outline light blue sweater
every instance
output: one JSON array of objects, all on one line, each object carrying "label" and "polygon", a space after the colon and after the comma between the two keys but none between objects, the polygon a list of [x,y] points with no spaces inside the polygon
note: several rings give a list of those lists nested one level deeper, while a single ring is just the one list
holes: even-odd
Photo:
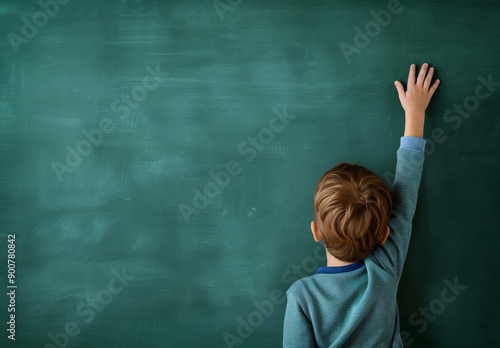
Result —
[{"label": "light blue sweater", "polygon": [[345,266],[333,267],[320,267],[314,275],[296,281],[287,292],[287,304],[284,322],[283,346],[287,348],[296,347],[353,347],[357,348],[392,347],[404,347],[400,335],[399,316],[396,295],[410,240],[412,221],[415,211],[424,159],[425,140],[417,137],[402,137],[400,147],[397,153],[397,163],[394,183],[392,189],[393,209],[389,224],[391,231],[384,245],[376,248],[365,260]]}]

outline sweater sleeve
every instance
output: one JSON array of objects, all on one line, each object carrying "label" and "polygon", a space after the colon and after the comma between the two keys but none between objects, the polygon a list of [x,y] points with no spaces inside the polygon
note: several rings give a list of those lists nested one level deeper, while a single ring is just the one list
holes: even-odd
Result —
[{"label": "sweater sleeve", "polygon": [[287,292],[287,302],[284,321],[283,340],[283,348],[311,348],[316,347],[312,325],[310,321],[307,317],[299,302],[289,289]]},{"label": "sweater sleeve", "polygon": [[398,279],[400,279],[407,253],[411,236],[412,220],[415,212],[424,159],[424,152],[426,141],[422,138],[406,136],[401,138],[401,142],[400,147],[397,152],[397,161],[395,177],[392,189],[392,193],[393,209],[389,223],[390,229],[390,233],[384,245],[378,247],[373,251],[372,255],[376,262],[389,273]]}]

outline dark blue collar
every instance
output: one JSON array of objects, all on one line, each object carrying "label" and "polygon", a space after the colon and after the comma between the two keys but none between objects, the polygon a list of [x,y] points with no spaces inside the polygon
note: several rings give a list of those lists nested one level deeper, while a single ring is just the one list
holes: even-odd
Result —
[{"label": "dark blue collar", "polygon": [[362,259],[362,261],[347,265],[343,266],[341,266],[319,267],[315,274],[325,274],[340,273],[353,271],[358,269],[364,266],[364,262]]}]

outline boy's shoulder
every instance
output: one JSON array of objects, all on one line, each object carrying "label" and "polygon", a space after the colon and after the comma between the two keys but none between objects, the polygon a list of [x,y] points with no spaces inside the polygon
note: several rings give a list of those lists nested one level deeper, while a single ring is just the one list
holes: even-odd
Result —
[{"label": "boy's shoulder", "polygon": [[321,287],[320,282],[318,278],[319,275],[315,273],[297,280],[288,288],[287,292],[287,296],[292,295],[296,299],[305,301],[318,291],[318,288]]},{"label": "boy's shoulder", "polygon": [[291,301],[297,303],[301,305],[306,305],[304,304],[308,302],[306,300],[309,296],[305,294],[309,293],[307,284],[311,276],[307,276],[297,280],[291,284],[286,292],[287,301]]},{"label": "boy's shoulder", "polygon": [[312,275],[304,277],[295,281],[296,282],[292,283],[287,291],[287,294],[291,294],[296,298],[298,299],[304,297],[305,294],[310,293],[315,290],[314,289],[314,282],[316,274],[312,274]]}]

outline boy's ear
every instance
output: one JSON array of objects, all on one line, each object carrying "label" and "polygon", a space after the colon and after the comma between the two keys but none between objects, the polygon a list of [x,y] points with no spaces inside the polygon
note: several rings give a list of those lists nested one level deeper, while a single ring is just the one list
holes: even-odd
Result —
[{"label": "boy's ear", "polygon": [[317,224],[316,225],[315,221],[311,221],[311,229],[315,242],[319,242],[322,239],[320,234],[319,231]]},{"label": "boy's ear", "polygon": [[390,233],[390,227],[391,226],[387,225],[387,229],[384,239],[383,237],[379,243],[381,245],[383,245],[386,241]]}]

